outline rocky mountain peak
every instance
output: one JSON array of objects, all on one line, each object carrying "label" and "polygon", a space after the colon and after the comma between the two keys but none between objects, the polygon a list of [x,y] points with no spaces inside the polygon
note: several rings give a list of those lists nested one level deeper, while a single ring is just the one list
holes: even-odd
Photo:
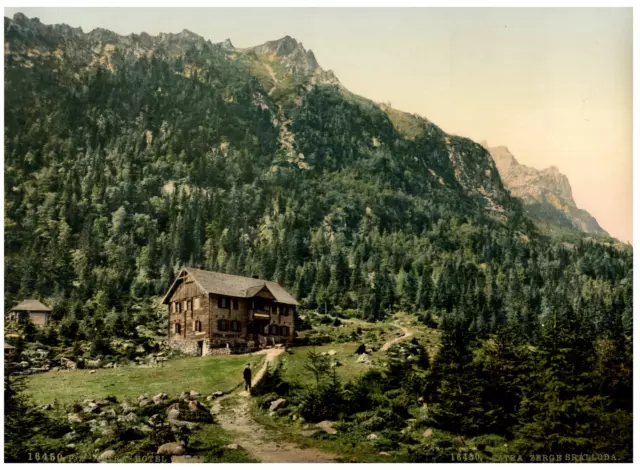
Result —
[{"label": "rocky mountain peak", "polygon": [[305,49],[304,45],[288,35],[274,41],[268,41],[261,45],[255,46],[247,49],[258,54],[274,55],[281,59],[288,71],[295,74],[301,74],[306,75],[315,74],[322,71],[313,52]]},{"label": "rocky mountain peak", "polygon": [[485,140],[480,144],[487,149],[493,158],[505,186],[509,189],[513,196],[520,198],[530,210],[530,216],[565,226],[572,227],[587,233],[600,234],[606,234],[595,219],[587,212],[578,208],[573,198],[571,185],[566,175],[562,174],[557,166],[553,166],[540,170],[520,164],[505,146],[490,147]]}]

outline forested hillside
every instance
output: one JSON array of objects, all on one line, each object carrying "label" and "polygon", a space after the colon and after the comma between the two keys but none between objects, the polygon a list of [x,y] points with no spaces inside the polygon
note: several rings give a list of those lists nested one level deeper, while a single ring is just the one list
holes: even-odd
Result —
[{"label": "forested hillside", "polygon": [[206,269],[273,279],[288,288],[306,308],[332,314],[345,313],[374,321],[402,309],[444,330],[444,344],[427,377],[403,371],[387,388],[410,381],[434,404],[433,417],[460,433],[503,433],[520,438],[522,451],[554,451],[553,443],[570,436],[569,449],[603,449],[612,444],[630,459],[632,332],[632,252],[585,239],[567,245],[541,235],[505,189],[490,154],[478,143],[445,133],[430,121],[375,104],[348,92],[291,38],[246,50],[235,50],[231,43],[213,44],[192,33],[119,36],[103,29],[87,33],[65,26],[48,26],[19,14],[5,22],[5,310],[22,298],[44,298],[54,309],[55,330],[68,342],[128,335],[154,311],[151,299],[166,292],[179,265],[203,265]]}]

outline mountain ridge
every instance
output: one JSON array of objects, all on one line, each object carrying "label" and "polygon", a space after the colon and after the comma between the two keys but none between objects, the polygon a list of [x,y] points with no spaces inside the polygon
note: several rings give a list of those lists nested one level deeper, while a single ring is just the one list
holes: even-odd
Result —
[{"label": "mountain ridge", "polygon": [[588,234],[610,236],[586,210],[578,208],[573,197],[572,190],[569,180],[555,165],[539,170],[519,163],[506,146],[489,146],[487,142],[483,140],[482,144],[492,155],[503,181],[512,194],[522,200],[530,216],[536,219],[558,225],[562,227],[575,229]]}]

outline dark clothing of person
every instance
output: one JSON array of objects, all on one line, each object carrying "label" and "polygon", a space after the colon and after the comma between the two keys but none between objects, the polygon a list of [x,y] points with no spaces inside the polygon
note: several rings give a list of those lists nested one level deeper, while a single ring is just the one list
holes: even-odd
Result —
[{"label": "dark clothing of person", "polygon": [[247,366],[244,370],[243,375],[245,383],[245,390],[250,390],[251,386],[251,369]]}]

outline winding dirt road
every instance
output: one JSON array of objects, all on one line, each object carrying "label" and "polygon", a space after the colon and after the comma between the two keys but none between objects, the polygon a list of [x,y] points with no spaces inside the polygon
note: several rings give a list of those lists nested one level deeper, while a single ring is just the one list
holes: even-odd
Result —
[{"label": "winding dirt road", "polygon": [[388,341],[382,346],[381,351],[385,351],[389,349],[390,346],[394,344],[405,340],[413,336],[412,332],[407,328],[396,323],[391,323],[395,326],[403,331],[404,335],[400,337],[398,337]]},{"label": "winding dirt road", "polygon": [[[303,448],[294,443],[285,441],[273,431],[267,429],[252,418],[250,407],[251,400],[248,392],[243,391],[219,398],[214,404],[216,419],[224,429],[235,435],[235,442],[243,448],[254,458],[262,462],[279,463],[303,462],[308,463],[325,463],[336,462],[337,457],[320,449],[310,448]],[[252,386],[256,385],[264,376],[270,363],[283,353],[285,349],[271,349],[266,352],[266,360],[261,368],[252,379]]]}]

